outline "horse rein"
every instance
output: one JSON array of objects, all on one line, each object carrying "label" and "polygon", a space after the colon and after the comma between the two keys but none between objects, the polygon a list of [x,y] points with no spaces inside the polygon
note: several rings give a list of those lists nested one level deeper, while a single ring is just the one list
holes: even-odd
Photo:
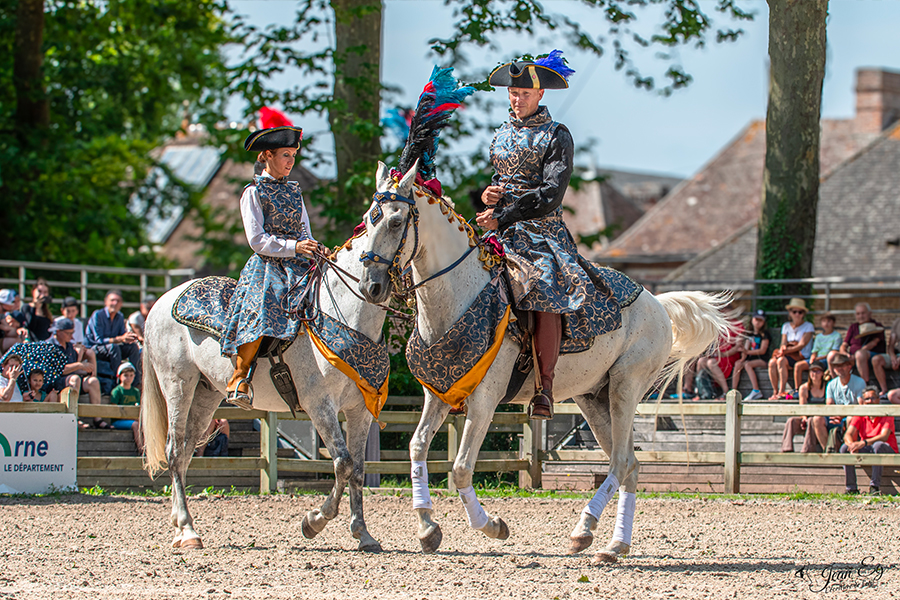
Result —
[{"label": "horse rein", "polygon": [[[313,263],[301,279],[307,277],[305,285],[299,294],[299,298],[295,303],[295,308],[287,308],[284,303],[298,287],[300,282],[293,284],[281,301],[281,307],[288,317],[305,323],[316,320],[321,312],[319,294],[324,277],[328,267],[333,269],[336,276],[357,299],[367,302],[365,298],[355,290],[353,285],[349,284],[346,277],[355,283],[360,283],[360,279],[341,267],[326,254],[317,249],[313,253]],[[390,315],[410,321],[414,316],[388,306],[377,305],[381,309],[394,314]],[[299,307],[307,296],[314,298],[312,316],[306,317]]]},{"label": "horse rein", "polygon": [[[395,193],[383,192],[372,195],[375,205],[370,213],[370,219],[373,226],[379,222],[384,215],[380,205],[388,202],[399,201],[409,204],[411,208],[407,215],[404,232],[394,257],[390,260],[371,251],[362,253],[360,257],[361,262],[368,260],[377,263],[390,263],[389,272],[395,288],[395,292],[398,296],[405,297],[430,282],[442,276],[456,268],[475,250],[482,247],[484,238],[480,238],[452,264],[416,284],[408,286],[402,286],[402,278],[410,272],[411,266],[419,247],[419,213],[414,200]],[[408,264],[401,268],[400,261],[407,240],[410,220],[413,224],[415,239],[415,245]]]}]

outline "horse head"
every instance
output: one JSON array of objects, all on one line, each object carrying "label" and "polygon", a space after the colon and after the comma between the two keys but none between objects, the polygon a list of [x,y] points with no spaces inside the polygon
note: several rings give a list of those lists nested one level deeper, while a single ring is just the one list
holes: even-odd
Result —
[{"label": "horse head", "polygon": [[418,216],[413,188],[419,164],[417,160],[401,178],[393,177],[384,163],[379,162],[376,174],[376,189],[371,206],[363,218],[368,232],[368,239],[360,257],[363,264],[363,272],[358,289],[370,303],[381,303],[387,300],[391,292],[393,281],[412,260],[418,247]]}]

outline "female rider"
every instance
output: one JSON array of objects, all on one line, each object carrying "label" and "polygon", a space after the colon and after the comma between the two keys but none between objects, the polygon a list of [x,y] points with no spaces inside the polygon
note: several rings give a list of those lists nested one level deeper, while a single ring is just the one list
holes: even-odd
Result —
[{"label": "female rider", "polygon": [[311,235],[308,215],[298,183],[287,180],[295,161],[302,137],[302,129],[290,126],[280,126],[256,131],[247,138],[244,145],[246,150],[259,153],[258,162],[265,162],[265,169],[245,188],[240,202],[242,218],[247,239],[254,253],[247,261],[230,302],[228,319],[221,343],[222,355],[236,357],[235,370],[226,387],[228,402],[249,409],[251,405],[247,377],[263,336],[288,340],[296,335],[301,322],[289,317],[286,293],[304,278],[312,264],[309,259],[317,249],[325,250]]}]

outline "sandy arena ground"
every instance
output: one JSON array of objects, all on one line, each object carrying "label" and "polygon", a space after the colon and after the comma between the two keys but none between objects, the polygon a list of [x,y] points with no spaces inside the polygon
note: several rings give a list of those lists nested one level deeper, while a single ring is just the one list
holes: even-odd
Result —
[{"label": "sandy arena ground", "polygon": [[[578,556],[565,555],[569,532],[586,500],[570,499],[485,499],[486,510],[504,516],[512,531],[508,541],[491,540],[467,527],[457,498],[434,498],[444,537],[438,554],[421,554],[409,497],[366,495],[366,516],[370,531],[385,547],[382,554],[359,554],[349,532],[346,498],[340,515],[313,541],[301,537],[301,515],[320,504],[323,496],[227,497],[193,497],[189,503],[206,548],[197,552],[170,549],[169,498],[93,497],[75,494],[56,498],[0,498],[0,598],[102,598],[303,598],[375,599],[402,598],[636,598],[640,599],[671,598],[900,598],[900,504],[877,502],[817,502],[638,499],[632,556],[615,566],[590,567],[593,551],[603,546],[613,529],[614,500],[602,518],[595,547]],[[859,572],[859,562],[867,557],[872,568]],[[803,578],[796,576],[797,567],[809,566]]]}]

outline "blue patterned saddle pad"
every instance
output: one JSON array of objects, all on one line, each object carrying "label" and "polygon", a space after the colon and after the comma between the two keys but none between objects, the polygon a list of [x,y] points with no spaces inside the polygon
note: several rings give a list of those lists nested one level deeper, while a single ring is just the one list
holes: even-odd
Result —
[{"label": "blue patterned saddle pad", "polygon": [[[613,298],[618,304],[620,309],[624,309],[634,303],[644,288],[628,276],[616,270],[606,267],[595,266],[595,268],[602,277],[603,283],[608,287]],[[560,354],[571,354],[583,352],[591,348],[594,342],[595,337],[563,337],[560,346]],[[509,332],[523,348],[527,342],[530,349],[530,345],[516,322],[510,322]],[[567,315],[563,314],[564,331],[567,331],[566,322]],[[600,334],[609,333],[613,329],[608,329]]]},{"label": "blue patterned saddle pad", "polygon": [[237,281],[227,277],[211,276],[197,280],[183,290],[173,306],[172,315],[177,322],[192,328],[220,337],[225,330],[226,322],[229,312],[229,304],[237,285]]},{"label": "blue patterned saddle pad", "polygon": [[[229,305],[238,283],[236,279],[220,276],[209,276],[196,281],[183,290],[173,306],[172,315],[176,321],[191,328],[211,334],[220,340],[226,328],[226,324],[229,314]],[[279,345],[282,352],[286,351],[296,338],[281,340]],[[263,347],[275,351],[274,345],[267,346],[264,342]],[[266,355],[269,350],[262,350]]]}]

